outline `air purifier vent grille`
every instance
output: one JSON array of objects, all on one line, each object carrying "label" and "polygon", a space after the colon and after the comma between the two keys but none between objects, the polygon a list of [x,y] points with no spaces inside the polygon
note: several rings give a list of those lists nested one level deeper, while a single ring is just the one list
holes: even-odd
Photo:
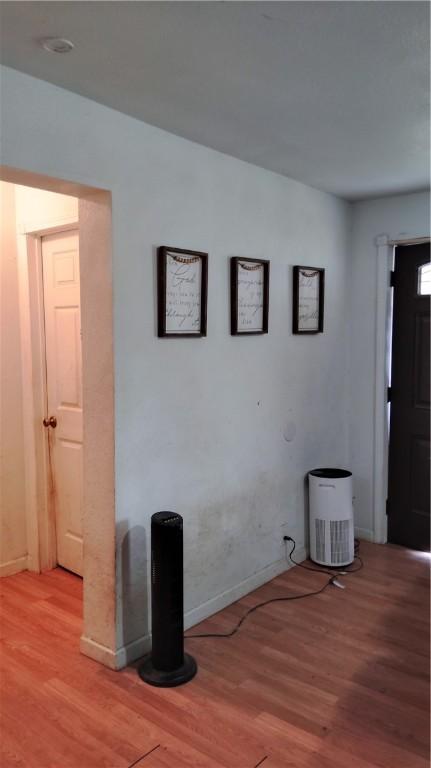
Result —
[{"label": "air purifier vent grille", "polygon": [[350,559],[350,528],[351,520],[336,520],[330,522],[331,563],[334,565],[344,563]]},{"label": "air purifier vent grille", "polygon": [[315,528],[316,550],[316,560],[325,561],[325,520],[316,518],[315,521]]}]

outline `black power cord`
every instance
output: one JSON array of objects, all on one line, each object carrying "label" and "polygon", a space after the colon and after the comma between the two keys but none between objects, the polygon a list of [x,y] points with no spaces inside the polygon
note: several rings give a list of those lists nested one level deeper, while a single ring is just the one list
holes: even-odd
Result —
[{"label": "black power cord", "polygon": [[293,557],[296,546],[296,542],[292,537],[284,536],[283,539],[286,543],[289,541],[293,542],[293,546],[288,556],[291,562],[295,565],[301,568],[318,573],[324,573],[330,576],[343,576],[355,573],[363,568],[363,563],[362,559],[359,555],[359,540],[355,538],[354,545],[354,561],[358,561],[359,565],[357,567],[353,568],[346,566],[346,568],[334,568],[329,570],[319,566],[316,567],[297,562]]},{"label": "black power cord", "polygon": [[[224,633],[208,633],[189,635],[185,635],[185,639],[212,638],[229,638],[235,635],[249,615],[264,606],[272,603],[296,600],[314,596],[321,594],[329,586],[335,583],[339,572],[331,573],[318,569],[306,569],[313,570],[320,573],[327,573],[330,577],[320,589],[311,592],[295,595],[269,599],[261,602],[250,608],[241,618],[230,632]],[[294,540],[290,539],[294,543],[289,555],[293,554],[296,544]]]}]

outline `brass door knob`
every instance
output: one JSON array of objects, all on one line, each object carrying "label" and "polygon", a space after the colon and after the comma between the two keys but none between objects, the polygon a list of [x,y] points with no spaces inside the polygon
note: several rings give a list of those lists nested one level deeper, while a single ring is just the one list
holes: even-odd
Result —
[{"label": "brass door knob", "polygon": [[43,420],[43,424],[45,427],[49,427],[56,428],[57,424],[57,419],[53,416],[52,416],[48,418],[49,419],[45,418]]}]

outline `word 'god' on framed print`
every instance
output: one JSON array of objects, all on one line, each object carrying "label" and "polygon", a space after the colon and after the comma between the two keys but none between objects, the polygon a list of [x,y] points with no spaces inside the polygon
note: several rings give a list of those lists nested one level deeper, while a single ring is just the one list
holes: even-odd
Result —
[{"label": "word 'god' on framed print", "polygon": [[200,252],[162,246],[158,248],[157,276],[158,294],[158,337],[201,337],[206,336],[207,326],[207,306],[208,254]]},{"label": "word 'god' on framed print", "polygon": [[293,334],[312,334],[323,332],[324,304],[324,276],[325,270],[320,268],[293,266]]},{"label": "word 'god' on framed print", "polygon": [[263,334],[268,332],[269,292],[269,260],[232,257],[231,262],[231,335],[248,334]]}]

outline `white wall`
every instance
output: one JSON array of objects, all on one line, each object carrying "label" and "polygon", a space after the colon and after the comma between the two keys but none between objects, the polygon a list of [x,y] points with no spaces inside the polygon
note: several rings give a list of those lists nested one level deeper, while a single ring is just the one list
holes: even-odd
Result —
[{"label": "white wall", "polygon": [[355,500],[355,519],[358,533],[370,539],[374,538],[373,519],[374,421],[374,401],[376,365],[384,366],[384,359],[376,359],[377,256],[376,237],[384,233],[391,240],[430,236],[430,197],[428,192],[413,194],[396,196],[360,202],[353,205],[351,260],[351,288],[350,294],[351,314],[351,370],[350,383],[351,465],[354,476]]},{"label": "white wall", "polygon": [[23,232],[27,232],[33,229],[47,228],[52,225],[57,225],[78,219],[78,200],[71,196],[59,194],[39,189],[16,185],[16,206],[17,228],[18,235]]},{"label": "white wall", "polygon": [[[329,195],[194,144],[15,71],[3,69],[3,126],[2,159],[3,164],[111,190],[113,235],[116,438],[115,454],[118,569],[118,648],[148,634],[148,573],[151,513],[170,508],[185,516],[185,608],[190,622],[228,602],[285,567],[282,535],[286,530],[304,544],[304,474],[315,465],[345,465],[349,460],[347,419],[348,406],[346,305],[349,299],[346,264],[350,221],[349,206]],[[157,339],[155,323],[155,249],[160,244],[209,251],[208,337],[204,339]],[[264,257],[271,260],[269,335],[244,338],[229,336],[228,266],[230,256]],[[325,333],[304,339],[291,334],[291,267],[294,263],[326,267]],[[134,655],[142,646],[138,642],[131,650]]]},{"label": "white wall", "polygon": [[17,246],[15,220],[15,194],[13,185],[0,182],[0,293],[1,297],[0,306],[0,346],[1,352],[0,375],[0,576],[10,575],[26,568],[27,564],[27,547],[25,505],[24,442],[23,429],[20,322],[19,307]]}]

